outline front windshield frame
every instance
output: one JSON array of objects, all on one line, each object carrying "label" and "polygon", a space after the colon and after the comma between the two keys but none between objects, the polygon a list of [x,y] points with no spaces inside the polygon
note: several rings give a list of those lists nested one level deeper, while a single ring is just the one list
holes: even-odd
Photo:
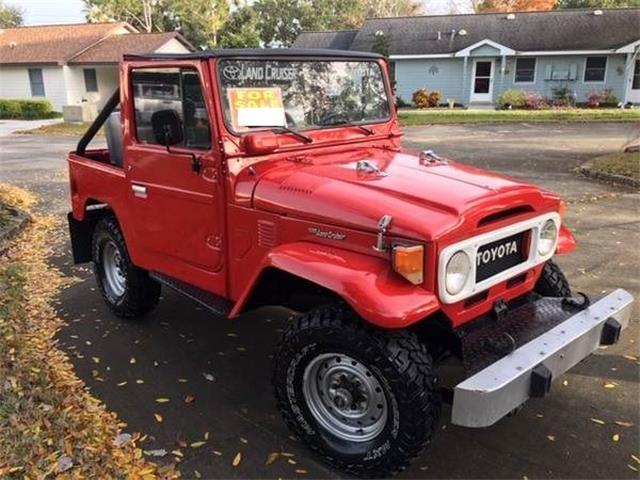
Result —
[{"label": "front windshield frame", "polygon": [[225,127],[227,131],[238,137],[249,133],[258,132],[271,131],[282,127],[275,125],[271,127],[255,127],[242,131],[237,131],[223,111],[224,101],[223,95],[225,90],[221,75],[221,63],[225,61],[262,61],[267,62],[271,61],[314,62],[342,62],[347,63],[351,62],[374,63],[379,69],[388,103],[388,114],[386,118],[380,119],[351,122],[343,124],[323,125],[314,125],[303,128],[295,128],[296,131],[305,132],[319,130],[336,129],[351,125],[368,125],[385,124],[392,120],[394,111],[393,94],[389,83],[389,79],[384,70],[383,65],[384,60],[380,58],[355,57],[325,57],[275,56],[271,57],[259,56],[225,56],[216,58],[215,69],[215,73],[218,85],[218,93],[221,109],[220,113]]}]

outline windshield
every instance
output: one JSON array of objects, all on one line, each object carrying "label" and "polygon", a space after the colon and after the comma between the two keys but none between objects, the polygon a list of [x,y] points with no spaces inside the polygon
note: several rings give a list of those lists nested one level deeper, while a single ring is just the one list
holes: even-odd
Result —
[{"label": "windshield", "polygon": [[298,130],[353,123],[358,124],[386,121],[390,115],[390,107],[381,67],[376,61],[254,60],[233,59],[221,61],[218,66],[225,120],[231,130],[241,132],[256,128],[287,127]]}]

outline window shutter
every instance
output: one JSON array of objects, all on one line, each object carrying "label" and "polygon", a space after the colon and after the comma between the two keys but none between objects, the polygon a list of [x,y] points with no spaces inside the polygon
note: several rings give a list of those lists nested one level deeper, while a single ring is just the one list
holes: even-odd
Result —
[{"label": "window shutter", "polygon": [[548,64],[546,65],[545,74],[545,80],[551,80],[552,78],[552,64]]},{"label": "window shutter", "polygon": [[577,76],[577,65],[575,64],[571,64],[570,67],[569,76],[569,80],[576,80]]}]

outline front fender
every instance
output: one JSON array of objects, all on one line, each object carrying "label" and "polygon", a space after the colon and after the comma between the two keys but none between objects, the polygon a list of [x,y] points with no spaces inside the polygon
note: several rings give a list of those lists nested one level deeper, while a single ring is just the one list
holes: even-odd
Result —
[{"label": "front fender", "polygon": [[563,254],[568,253],[572,251],[576,248],[577,243],[575,238],[572,232],[565,226],[561,225],[559,232],[559,236],[558,243],[556,249],[556,254]]},{"label": "front fender", "polygon": [[297,242],[276,247],[265,258],[259,270],[243,293],[231,312],[230,317],[237,316],[244,306],[264,270],[268,268],[276,268],[294,275],[332,291],[342,298],[362,317],[371,323],[384,328],[404,328],[420,320],[439,309],[439,303],[435,294],[406,281],[391,270],[389,261],[382,259],[336,248],[304,242]]}]

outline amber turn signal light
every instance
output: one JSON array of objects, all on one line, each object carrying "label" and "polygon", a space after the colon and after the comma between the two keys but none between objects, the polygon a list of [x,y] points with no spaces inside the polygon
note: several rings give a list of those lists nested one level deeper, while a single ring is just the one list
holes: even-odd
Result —
[{"label": "amber turn signal light", "polygon": [[560,201],[559,206],[558,212],[562,220],[564,218],[566,211],[566,204],[564,201]]},{"label": "amber turn signal light", "polygon": [[405,246],[396,245],[393,249],[392,259],[394,271],[401,275],[413,284],[416,285],[423,283],[424,253],[424,249],[423,245]]}]

